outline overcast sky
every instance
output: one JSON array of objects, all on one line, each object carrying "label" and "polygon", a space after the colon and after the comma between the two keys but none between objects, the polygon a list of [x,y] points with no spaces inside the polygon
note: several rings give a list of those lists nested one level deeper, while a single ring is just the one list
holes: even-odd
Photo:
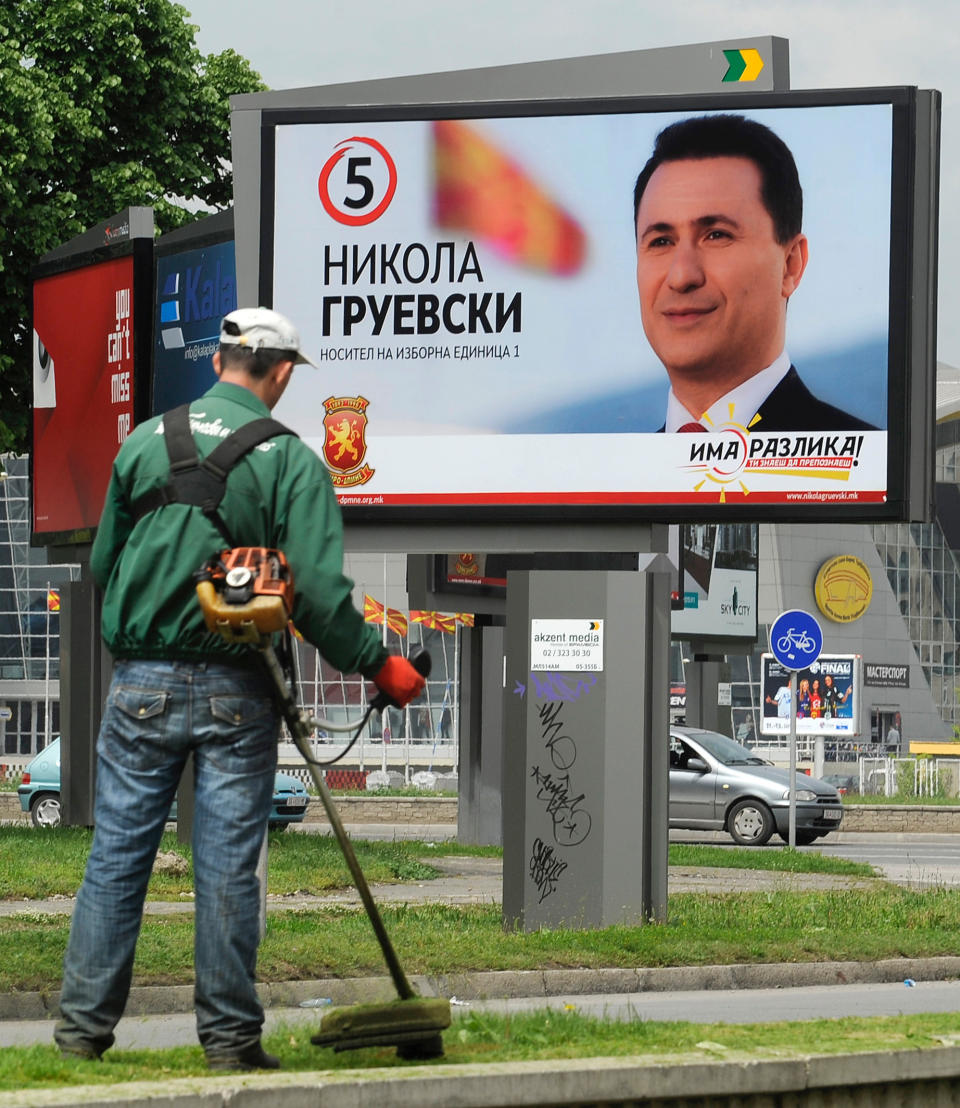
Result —
[{"label": "overcast sky", "polygon": [[676,6],[650,0],[363,0],[351,5],[314,0],[181,0],[198,27],[197,42],[204,53],[231,48],[246,56],[271,88],[276,89],[747,37],[773,35],[789,39],[792,89],[911,84],[943,92],[942,165],[941,171],[939,359],[960,366],[960,317],[949,267],[960,249],[960,123],[960,5],[951,0],[742,0],[734,6],[711,0],[691,0]]}]

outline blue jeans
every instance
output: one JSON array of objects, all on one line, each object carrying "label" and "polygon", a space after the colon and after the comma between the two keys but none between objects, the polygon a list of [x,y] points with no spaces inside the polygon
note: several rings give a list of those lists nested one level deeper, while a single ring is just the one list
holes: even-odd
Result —
[{"label": "blue jeans", "polygon": [[264,1017],[254,980],[259,931],[259,886],[256,870],[274,789],[279,719],[268,678],[257,670],[222,664],[138,660],[117,663],[99,735],[94,838],[71,926],[55,1037],[60,1046],[103,1051],[114,1042],[113,1031],[127,1000],[146,889],[164,825],[188,754],[194,754],[194,818],[192,843],[195,884],[195,1002],[199,1040],[208,1054],[233,1054],[259,1041]]}]

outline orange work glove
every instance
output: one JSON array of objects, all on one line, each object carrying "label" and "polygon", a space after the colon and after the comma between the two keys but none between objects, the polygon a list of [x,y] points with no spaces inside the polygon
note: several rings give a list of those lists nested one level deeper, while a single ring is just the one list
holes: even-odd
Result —
[{"label": "orange work glove", "polygon": [[402,708],[421,693],[425,685],[425,677],[405,658],[392,654],[372,679],[393,707]]}]

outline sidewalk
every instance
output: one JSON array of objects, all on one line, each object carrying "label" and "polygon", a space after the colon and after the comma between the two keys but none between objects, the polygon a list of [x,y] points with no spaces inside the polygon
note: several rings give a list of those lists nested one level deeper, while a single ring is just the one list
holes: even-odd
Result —
[{"label": "sidewalk", "polygon": [[[429,861],[443,875],[436,880],[414,883],[374,884],[371,889],[375,899],[383,903],[416,903],[469,904],[502,902],[502,860],[498,858],[465,856],[440,856]],[[869,887],[878,878],[853,878],[826,874],[790,873],[774,871],[671,866],[669,872],[669,892],[739,891],[819,889]],[[320,896],[301,895],[267,895],[268,911],[301,909],[333,904],[360,904],[359,893],[352,887]],[[75,902],[72,897],[59,896],[44,900],[0,901],[0,917],[26,912],[43,914],[70,915]],[[145,914],[163,915],[193,910],[191,897],[175,902],[147,901]],[[370,838],[363,826],[347,828],[353,838]],[[441,841],[426,836],[414,835],[424,841]]]}]

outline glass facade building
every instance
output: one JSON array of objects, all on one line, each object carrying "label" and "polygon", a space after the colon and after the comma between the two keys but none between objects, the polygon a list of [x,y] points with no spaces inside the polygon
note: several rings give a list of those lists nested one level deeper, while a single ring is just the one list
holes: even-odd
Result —
[{"label": "glass facade building", "polygon": [[47,549],[30,547],[31,519],[28,458],[24,456],[0,455],[0,755],[34,754],[59,727],[59,634],[61,593],[68,582],[79,578],[79,565],[47,564]]}]

